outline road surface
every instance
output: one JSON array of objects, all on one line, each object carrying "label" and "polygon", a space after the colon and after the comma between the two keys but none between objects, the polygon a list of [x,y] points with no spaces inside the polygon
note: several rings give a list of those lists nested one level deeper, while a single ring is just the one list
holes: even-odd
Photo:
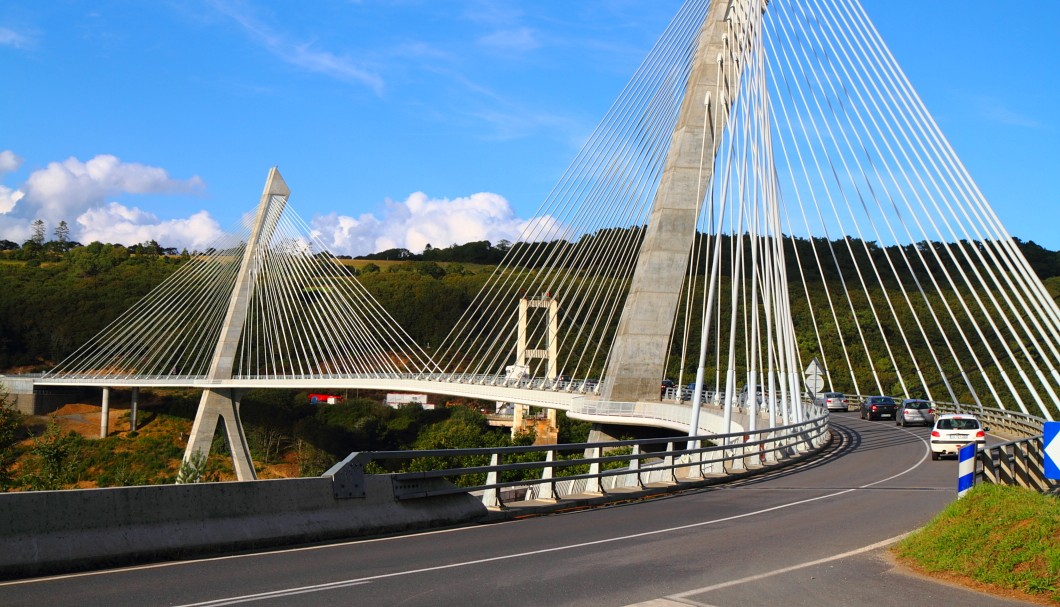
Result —
[{"label": "road surface", "polygon": [[956,460],[931,461],[927,444],[928,428],[897,428],[892,420],[864,421],[852,412],[832,415],[839,446],[818,460],[756,479],[606,508],[396,537],[339,543],[0,584],[0,605],[169,606],[433,606],[575,605],[579,606],[780,605],[788,606],[865,605],[1001,606],[1019,604],[906,574],[888,562],[886,545],[924,524],[956,496]]}]

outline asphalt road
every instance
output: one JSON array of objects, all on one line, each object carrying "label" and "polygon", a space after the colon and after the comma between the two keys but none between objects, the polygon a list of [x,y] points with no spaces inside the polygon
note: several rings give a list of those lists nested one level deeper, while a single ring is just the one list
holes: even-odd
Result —
[{"label": "asphalt road", "polygon": [[889,420],[868,422],[850,413],[832,415],[840,446],[820,460],[762,478],[614,507],[397,537],[325,545],[0,584],[0,605],[147,606],[295,605],[330,606],[427,606],[582,605],[586,606],[781,605],[789,606],[868,605],[998,606],[1018,604],[909,575],[888,562],[886,544],[927,522],[956,495],[956,460],[931,461],[927,445],[928,428],[898,428]]}]

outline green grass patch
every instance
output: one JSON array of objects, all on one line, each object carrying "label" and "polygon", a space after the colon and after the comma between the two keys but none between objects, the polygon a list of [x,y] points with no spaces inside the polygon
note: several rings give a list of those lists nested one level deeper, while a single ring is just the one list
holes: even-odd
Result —
[{"label": "green grass patch", "polygon": [[952,503],[923,529],[911,535],[894,547],[894,552],[903,562],[928,574],[953,574],[1002,589],[1019,591],[1060,604],[1060,500],[1025,489],[983,483],[977,486],[962,498]]}]

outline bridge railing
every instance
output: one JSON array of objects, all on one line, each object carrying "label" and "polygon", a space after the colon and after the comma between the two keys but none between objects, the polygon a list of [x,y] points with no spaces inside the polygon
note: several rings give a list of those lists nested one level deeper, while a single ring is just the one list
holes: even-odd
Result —
[{"label": "bridge railing", "polygon": [[936,410],[941,413],[965,413],[973,415],[980,419],[992,432],[1013,437],[1029,437],[1040,436],[1043,431],[1044,418],[1030,415],[1020,412],[955,403],[943,402],[935,402]]},{"label": "bridge railing", "polygon": [[390,475],[395,497],[404,500],[462,493],[479,494],[486,507],[503,507],[506,501],[560,500],[648,490],[650,486],[659,487],[714,482],[736,475],[748,475],[787,465],[823,448],[830,439],[827,414],[805,422],[751,432],[676,438],[660,438],[625,441],[515,447],[413,451],[355,452],[324,474],[333,480],[336,498],[364,498],[365,475],[380,473]]},{"label": "bridge railing", "polygon": [[1044,474],[1044,450],[1043,433],[1044,418],[1013,411],[952,403],[936,403],[936,410],[942,413],[966,413],[976,415],[991,432],[1020,438],[1008,442],[987,446],[977,454],[979,469],[976,474],[985,482],[1023,487],[1045,493],[1060,493],[1060,481],[1047,479]]}]

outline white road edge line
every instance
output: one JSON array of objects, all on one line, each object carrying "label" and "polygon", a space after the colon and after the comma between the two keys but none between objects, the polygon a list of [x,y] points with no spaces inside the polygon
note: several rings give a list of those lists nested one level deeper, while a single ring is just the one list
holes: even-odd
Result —
[{"label": "white road edge line", "polygon": [[182,605],[174,607],[216,607],[282,596],[291,593],[300,593],[317,591],[397,577],[426,573],[508,560],[624,541],[712,525],[776,511],[857,491],[858,487],[776,506],[756,511],[685,525],[598,540],[500,556],[377,575],[373,576],[281,590],[265,593],[238,596]]},{"label": "white road edge line", "polygon": [[670,595],[664,598],[674,600],[681,600],[695,595],[744,584],[818,565],[855,556],[889,546],[907,537],[912,531],[860,548],[843,553],[751,576],[736,580],[732,580],[676,594]]},{"label": "white road edge line", "polygon": [[[722,518],[617,537],[500,556],[377,575],[373,576],[254,594],[237,596],[182,605],[177,607],[217,607],[326,590],[368,583],[372,581],[490,563],[623,541],[706,526],[746,518],[835,497],[877,485],[907,474],[920,465],[928,458],[925,452],[918,461],[905,470],[883,479],[857,487],[763,509]],[[0,587],[10,585],[116,572],[106,571],[1,583]],[[165,566],[173,564],[158,564],[122,570],[126,571]],[[897,540],[892,539],[859,550],[865,551]],[[315,549],[321,547],[304,547],[293,551]],[[840,556],[828,557],[821,562],[844,557]],[[237,555],[235,557],[261,556],[257,554]],[[234,557],[219,557],[205,560],[221,560]],[[785,570],[779,570],[762,576],[774,575]],[[917,437],[926,447],[927,443],[923,438]],[[439,530],[446,533],[460,529]],[[791,566],[799,568],[813,564]],[[287,551],[274,551],[280,553]]]},{"label": "white road edge line", "polygon": [[[155,563],[119,568],[98,570],[0,582],[0,587],[40,583],[68,579],[116,574],[221,561],[309,551],[334,549],[357,544],[396,541],[413,537],[408,535],[399,535],[376,538],[357,539],[341,542],[320,544],[290,548],[283,548],[258,552],[252,552],[212,557]],[[520,522],[515,520],[496,523],[486,526],[464,526],[418,532],[415,536],[420,537],[428,535],[487,529],[496,525],[514,524]],[[801,463],[787,470],[796,470],[805,464]],[[835,456],[830,453],[822,459],[829,459]]]}]

